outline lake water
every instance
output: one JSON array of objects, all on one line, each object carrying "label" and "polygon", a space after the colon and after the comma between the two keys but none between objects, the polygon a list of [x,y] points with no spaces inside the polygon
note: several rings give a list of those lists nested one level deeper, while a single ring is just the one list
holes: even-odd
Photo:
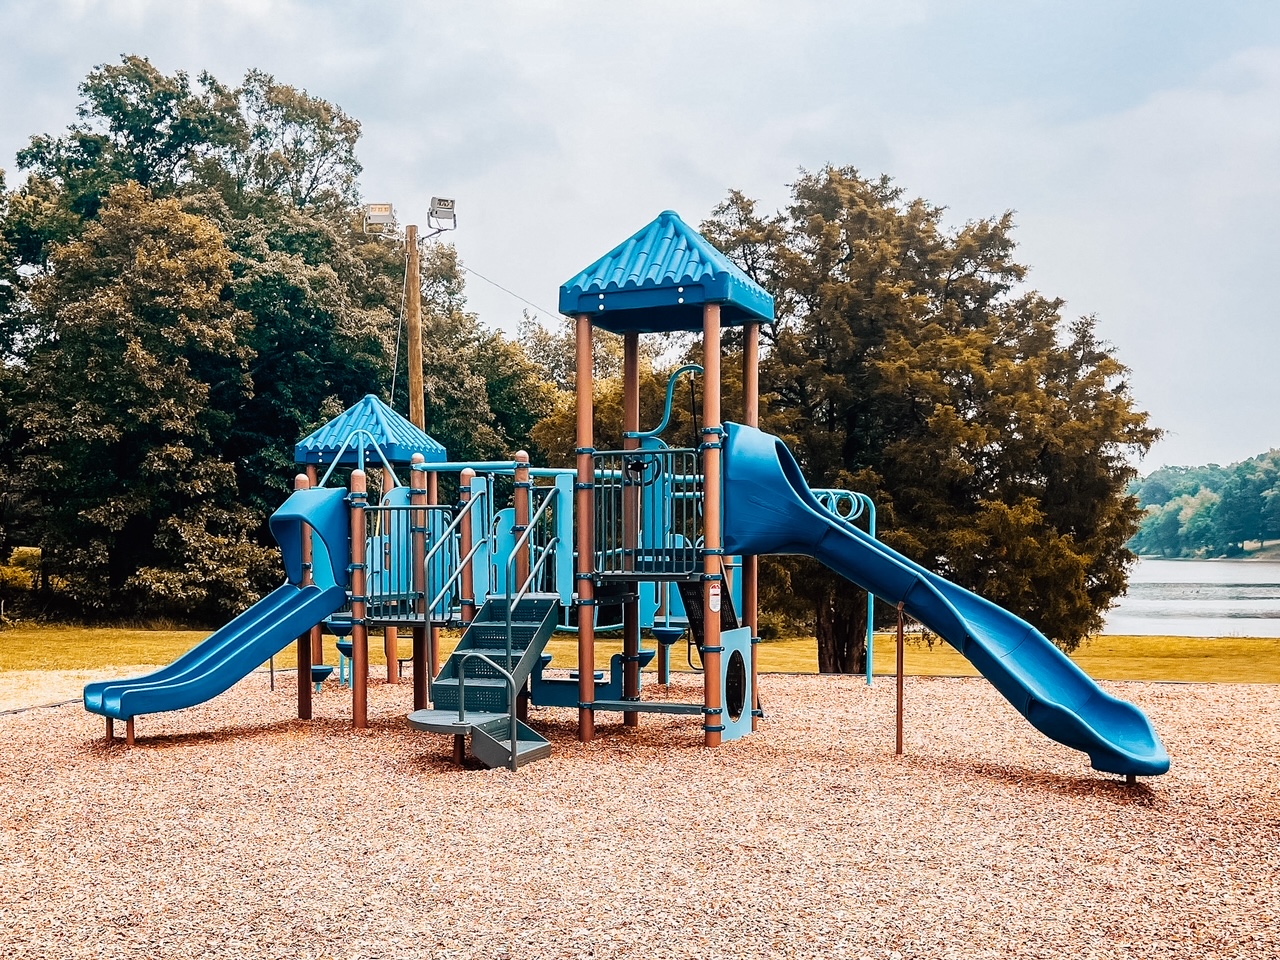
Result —
[{"label": "lake water", "polygon": [[1107,615],[1104,633],[1122,635],[1166,635],[1202,637],[1280,637],[1280,561],[1244,560],[1168,560],[1143,558],[1132,569],[1128,592]]}]

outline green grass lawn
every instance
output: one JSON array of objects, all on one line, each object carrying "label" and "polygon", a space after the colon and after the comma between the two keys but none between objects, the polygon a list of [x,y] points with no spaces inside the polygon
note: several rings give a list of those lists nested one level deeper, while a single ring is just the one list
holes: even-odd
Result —
[{"label": "green grass lawn", "polygon": [[[1280,639],[1101,636],[1083,645],[1072,657],[1088,673],[1097,679],[1227,682],[1280,683]],[[21,625],[0,632],[0,670],[64,670],[167,663],[206,638],[208,631],[70,627]],[[905,650],[906,673],[924,676],[977,675],[973,667],[950,646],[940,641],[931,646],[910,637]],[[816,646],[812,639],[800,638],[763,643],[758,647],[762,672],[814,673],[817,669]],[[548,645],[553,667],[576,667],[576,636],[559,634]],[[893,674],[895,657],[893,635],[876,635],[874,670],[880,674]],[[618,635],[597,637],[596,668],[607,667],[611,655],[622,650]],[[371,667],[386,665],[382,636],[374,636],[370,643]],[[296,665],[292,645],[276,658],[276,667],[289,668]],[[673,648],[673,668],[687,669],[683,641]],[[446,632],[442,637],[442,654],[447,654],[457,641],[458,633]],[[338,662],[333,638],[326,636],[326,663]],[[409,635],[400,636],[399,655],[407,658],[412,645]]]}]

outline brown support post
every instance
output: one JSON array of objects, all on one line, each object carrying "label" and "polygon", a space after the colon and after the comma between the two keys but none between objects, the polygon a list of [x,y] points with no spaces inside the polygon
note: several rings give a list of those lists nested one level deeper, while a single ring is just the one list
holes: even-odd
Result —
[{"label": "brown support post", "polygon": [[114,723],[113,718],[109,717],[105,717],[105,727],[106,741],[107,745],[112,745],[115,739],[114,734]]},{"label": "brown support post", "polygon": [[412,632],[412,663],[413,705],[415,710],[423,709],[428,705],[426,668],[427,656],[427,613],[426,606],[430,598],[425,596],[427,585],[425,569],[427,513],[425,509],[427,497],[425,472],[413,468],[425,462],[422,454],[413,454],[410,470],[410,517],[412,564],[412,589],[414,593],[414,610],[416,622]]},{"label": "brown support post", "polygon": [[[743,612],[744,623],[751,628],[752,640],[751,650],[752,730],[758,729],[760,706],[758,687],[758,654],[759,632],[758,596],[759,562],[757,556],[742,556],[741,561]],[[759,427],[759,323],[748,323],[744,329],[743,372],[744,396],[744,425]]]},{"label": "brown support post", "polygon": [[704,304],[704,422],[702,435],[704,488],[703,530],[704,550],[703,568],[704,626],[704,744],[708,747],[718,747],[722,740],[723,717],[721,697],[721,613],[723,584],[723,544],[720,521],[721,503],[721,384],[721,333],[719,304]]},{"label": "brown support post", "polygon": [[575,322],[576,362],[576,435],[577,489],[576,493],[577,551],[576,591],[578,596],[579,740],[589,742],[594,738],[594,713],[590,706],[594,700],[595,657],[594,652],[594,515],[595,507],[594,486],[593,363],[591,316],[583,314],[577,316]]},{"label": "brown support post", "polygon": [[[439,639],[440,631],[438,626],[428,623],[428,663],[430,675],[434,677],[438,675],[440,667],[439,662]],[[428,471],[427,476],[427,505],[432,506],[438,505],[438,474],[434,471]]]},{"label": "brown support post", "polygon": [[[623,387],[623,450],[631,450],[640,448],[640,439],[625,435],[639,430],[639,332],[629,331],[624,334]],[[625,601],[623,610],[624,644],[623,699],[638,699],[640,684],[639,666],[640,626],[638,599]],[[640,503],[639,488],[630,484],[624,466],[623,485],[623,527],[624,569],[634,569],[634,553],[640,541],[639,523]],[[625,727],[639,727],[639,712],[628,710],[623,716]]]},{"label": "brown support post", "polygon": [[[461,615],[463,623],[469,623],[475,618],[476,602],[474,580],[474,558],[465,562],[461,575]],[[460,551],[462,557],[467,557],[475,546],[473,516],[468,511],[463,517],[460,524]],[[467,467],[460,472],[460,499],[464,510],[471,501],[473,496],[472,484],[476,476],[475,469]]]},{"label": "brown support post", "polygon": [[895,755],[903,755],[903,716],[904,680],[904,603],[899,602],[898,607],[896,666],[896,744]]},{"label": "brown support post", "polygon": [[133,717],[126,718],[126,744],[131,747],[135,745],[135,726]]},{"label": "brown support post", "polygon": [[[311,651],[311,664],[325,664],[325,658],[323,644],[323,628],[321,624],[317,624],[310,629]],[[319,478],[317,467],[313,465],[307,465],[305,469],[309,489],[313,489],[318,486]]]},{"label": "brown support post", "polygon": [[352,572],[351,576],[352,608],[352,664],[353,726],[359,730],[367,727],[368,638],[366,594],[366,512],[367,484],[365,471],[357,469],[351,473],[350,482]]}]

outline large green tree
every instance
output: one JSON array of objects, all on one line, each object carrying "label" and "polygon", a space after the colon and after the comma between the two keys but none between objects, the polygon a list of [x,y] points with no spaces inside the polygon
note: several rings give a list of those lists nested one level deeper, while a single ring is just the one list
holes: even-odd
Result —
[{"label": "large green tree", "polygon": [[[798,177],[787,210],[769,216],[740,193],[731,193],[703,229],[778,299],[779,321],[765,330],[765,424],[792,443],[812,484],[858,488],[877,499],[882,537],[909,556],[1023,616],[1068,650],[1101,626],[1104,609],[1123,591],[1132,555],[1125,546],[1142,514],[1125,486],[1134,476],[1131,460],[1159,436],[1130,396],[1125,368],[1097,334],[1093,318],[1064,319],[1061,302],[1023,287],[1026,268],[1016,260],[1010,214],[948,229],[942,208],[908,196],[888,178],[866,178],[853,168],[828,168]],[[799,596],[814,611],[822,670],[847,672],[863,668],[865,606],[844,581],[809,564],[788,560],[772,568],[771,593],[780,601]]]},{"label": "large green tree", "polygon": [[231,413],[249,392],[248,351],[239,342],[251,319],[224,296],[232,259],[220,233],[208,220],[183,212],[174,200],[155,200],[136,183],[114,187],[81,239],[56,247],[49,272],[32,287],[32,308],[43,320],[44,341],[30,353],[24,373],[29,382],[48,389],[25,391],[14,411],[23,428],[23,478],[27,503],[39,505],[46,563],[66,583],[66,593],[88,610],[116,612],[131,603],[156,612],[184,609],[206,614],[212,597],[243,600],[261,586],[263,564],[271,561],[248,538],[249,517],[237,501],[235,466],[220,455],[220,441],[232,427]]},{"label": "large green tree", "polygon": [[[209,75],[165,74],[141,56],[94,68],[82,85],[78,121],[61,134],[36,135],[18,158],[27,178],[0,199],[0,545],[40,544],[61,613],[153,614],[214,619],[238,609],[273,577],[267,517],[290,488],[295,442],[368,392],[389,396],[406,256],[401,239],[365,237],[360,231],[357,148],[361,125],[337,106],[254,69],[234,88]],[[464,308],[462,270],[451,247],[432,246],[424,274],[430,425],[456,456],[495,457],[528,445],[531,425],[550,408],[551,393],[518,344],[488,330]]]}]

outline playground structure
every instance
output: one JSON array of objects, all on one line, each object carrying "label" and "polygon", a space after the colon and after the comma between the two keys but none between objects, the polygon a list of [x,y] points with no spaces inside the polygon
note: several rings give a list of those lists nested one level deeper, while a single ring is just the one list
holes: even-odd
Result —
[{"label": "playground structure", "polygon": [[[297,458],[307,469],[270,523],[283,554],[288,582],[167,668],[137,680],[88,684],[85,708],[105,716],[109,740],[119,718],[132,742],[134,716],[193,705],[216,695],[292,641],[299,651],[298,715],[311,718],[310,668],[321,663],[320,630],[350,637],[353,725],[366,727],[369,629],[382,626],[387,640],[388,680],[395,683],[399,631],[412,632],[413,709],[407,720],[415,729],[451,736],[458,762],[467,745],[485,765],[516,767],[549,754],[551,744],[527,723],[529,705],[577,708],[579,740],[593,740],[598,712],[620,712],[626,726],[637,726],[644,713],[680,714],[700,719],[707,748],[748,735],[759,726],[757,556],[776,552],[812,555],[875,597],[898,605],[963,653],[1031,724],[1045,735],[1088,754],[1095,769],[1130,776],[1165,773],[1169,757],[1143,711],[1104,692],[1040,633],[1023,620],[918,566],[874,539],[874,505],[856,493],[811,490],[784,444],[759,430],[759,324],[773,320],[773,298],[669,210],[561,287],[560,310],[576,319],[576,465],[572,470],[532,467],[523,453],[499,462],[451,463],[434,442],[371,396],[298,446]],[[665,415],[654,429],[640,430],[640,336],[675,331],[702,332],[704,362],[677,370],[668,383]],[[596,327],[623,336],[623,449],[595,450],[591,343]],[[683,635],[698,650],[704,680],[701,704],[644,698],[641,670],[656,658],[658,683],[667,681],[672,646]],[[671,447],[664,441],[677,377],[701,373],[703,399],[697,447]],[[724,326],[743,329],[743,423],[722,422],[721,336]],[[601,610],[621,608],[622,649],[605,672],[594,669]],[[556,630],[577,631],[577,675],[548,675],[547,641]],[[452,625],[465,630],[454,652],[440,664],[439,630]],[[440,504],[441,477],[456,481],[457,502]],[[381,497],[368,503],[369,466],[380,475]],[[347,488],[329,485],[339,467],[351,469]],[[862,511],[868,516],[867,533],[853,523]],[[642,646],[647,628],[656,646]]]}]

